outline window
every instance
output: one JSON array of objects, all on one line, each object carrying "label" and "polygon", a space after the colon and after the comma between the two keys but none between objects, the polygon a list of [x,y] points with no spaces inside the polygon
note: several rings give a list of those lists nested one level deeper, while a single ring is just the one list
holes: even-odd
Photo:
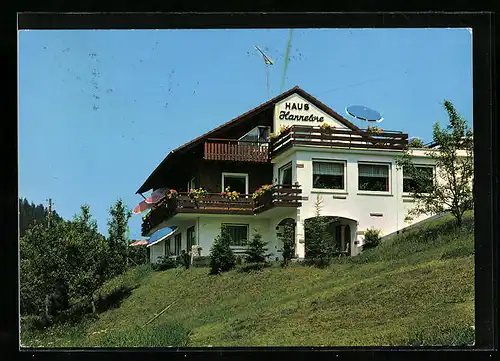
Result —
[{"label": "window", "polygon": [[170,237],[165,240],[165,256],[170,256],[171,252],[171,239]]},{"label": "window", "polygon": [[181,233],[178,233],[174,238],[174,251],[175,255],[179,255],[181,250]]},{"label": "window", "polygon": [[411,178],[408,172],[407,167],[403,167],[403,192],[409,193],[412,192],[425,193],[425,190],[432,186],[434,181],[434,166],[417,166],[416,164],[415,168],[417,175],[416,179]]},{"label": "window", "polygon": [[198,188],[197,183],[195,177],[193,177],[188,183],[187,191],[189,192],[190,189],[194,189]]},{"label": "window", "polygon": [[324,189],[339,189],[343,190],[345,186],[344,183],[344,162],[313,161],[313,188]]},{"label": "window", "polygon": [[279,178],[280,184],[287,185],[291,185],[292,183],[292,163],[290,163],[286,165],[279,169]]},{"label": "window", "polygon": [[247,142],[263,143],[268,142],[269,137],[270,127],[266,126],[257,126],[240,138],[239,140]]},{"label": "window", "polygon": [[389,192],[389,165],[373,164],[358,164],[358,189],[362,191]]},{"label": "window", "polygon": [[192,248],[193,245],[195,245],[195,227],[193,226],[187,229],[187,252],[190,252]]},{"label": "window", "polygon": [[248,174],[228,173],[222,173],[222,190],[220,191],[225,191],[226,187],[230,186],[230,190],[238,192],[242,194],[248,194]]},{"label": "window", "polygon": [[226,224],[222,224],[221,229],[225,228],[228,230],[231,240],[231,245],[234,246],[242,246],[246,245],[248,238],[248,225]]}]

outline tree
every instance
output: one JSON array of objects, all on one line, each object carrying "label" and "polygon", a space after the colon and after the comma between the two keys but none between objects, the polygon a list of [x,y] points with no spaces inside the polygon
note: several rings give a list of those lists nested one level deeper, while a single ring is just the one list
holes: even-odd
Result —
[{"label": "tree", "polygon": [[408,147],[396,162],[397,168],[403,169],[404,174],[412,180],[413,186],[410,193],[415,199],[414,207],[409,210],[406,219],[410,220],[414,217],[424,214],[438,214],[448,211],[455,217],[458,227],[461,227],[463,215],[465,211],[473,208],[473,178],[474,174],[473,155],[473,133],[465,120],[459,115],[450,101],[444,100],[444,106],[449,116],[449,124],[442,129],[437,121],[433,127],[433,142],[435,146],[424,153],[435,161],[437,177],[432,177],[432,181],[429,181],[429,176],[413,163],[413,150]]},{"label": "tree", "polygon": [[69,292],[68,288],[70,267],[68,267],[67,253],[64,244],[64,235],[67,230],[67,224],[63,222],[53,222],[50,228],[42,224],[36,224],[27,230],[25,235],[20,239],[20,302],[21,314],[44,314],[48,316],[58,310],[52,309],[48,301],[55,295],[62,307],[67,306],[69,302]]},{"label": "tree", "polygon": [[413,138],[409,141],[408,146],[408,147],[413,148],[424,148],[425,145],[424,145],[423,141],[418,138]]},{"label": "tree", "polygon": [[268,243],[262,240],[262,236],[256,229],[250,241],[247,246],[245,261],[249,263],[265,263],[270,254],[266,253],[268,249],[266,247]]},{"label": "tree", "polygon": [[124,272],[127,266],[127,258],[128,252],[127,243],[127,237],[128,221],[131,216],[131,212],[127,208],[122,200],[119,199],[110,207],[109,212],[111,217],[108,221],[108,232],[109,236],[108,238],[109,252],[107,262],[108,276],[111,277],[118,275]]},{"label": "tree", "polygon": [[332,235],[329,231],[329,226],[337,219],[332,217],[327,217],[321,216],[322,199],[318,194],[315,204],[315,217],[304,220],[304,224],[306,253],[306,259],[320,267],[328,265],[330,260],[336,251]]},{"label": "tree", "polygon": [[227,229],[224,226],[221,230],[221,232],[215,239],[209,254],[210,260],[210,274],[219,274],[223,272],[231,270],[236,264],[236,258],[233,252],[230,247],[230,235]]},{"label": "tree", "polygon": [[[40,203],[37,207],[32,201],[31,203],[25,198],[19,198],[19,207],[20,237],[24,236],[28,228],[32,226],[36,223],[46,224],[49,210]],[[54,209],[52,212],[52,220],[63,220]]]},{"label": "tree", "polygon": [[46,318],[57,316],[73,304],[80,303],[92,303],[93,293],[101,286],[105,279],[104,264],[106,257],[106,244],[103,236],[98,233],[96,221],[91,218],[89,206],[85,205],[81,207],[81,213],[74,216],[73,223],[61,220],[53,220],[50,227],[44,224],[36,224],[28,230],[20,243],[21,272],[20,277],[21,299],[21,314],[44,314]]},{"label": "tree", "polygon": [[97,223],[91,216],[89,205],[82,205],[80,214],[74,216],[73,222],[71,223],[67,233],[67,238],[68,264],[72,270],[70,280],[70,294],[74,300],[82,300],[91,304],[95,314],[94,294],[100,288],[107,278],[106,266],[108,251],[108,245],[103,236],[99,234],[98,230]]}]

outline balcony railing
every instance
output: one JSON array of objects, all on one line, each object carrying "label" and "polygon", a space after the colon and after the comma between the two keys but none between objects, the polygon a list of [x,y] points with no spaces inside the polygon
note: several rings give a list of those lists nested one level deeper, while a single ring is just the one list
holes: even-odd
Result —
[{"label": "balcony railing", "polygon": [[285,130],[277,137],[271,141],[270,148],[270,155],[274,156],[283,151],[293,146],[310,146],[333,147],[368,149],[383,149],[402,150],[408,145],[408,135],[404,133],[398,132],[386,131],[378,133],[363,131],[360,133],[352,130],[336,129],[329,130],[310,126],[294,125]]},{"label": "balcony railing", "polygon": [[251,194],[240,194],[238,199],[232,200],[223,197],[218,193],[210,193],[198,199],[193,198],[187,193],[179,193],[178,198],[165,199],[158,203],[156,207],[143,217],[142,231],[142,235],[146,236],[151,230],[178,213],[226,214],[252,215],[260,213],[273,207],[297,207],[301,205],[301,188],[297,185],[275,185],[274,187],[254,199]]},{"label": "balcony railing", "polygon": [[210,138],[205,142],[204,149],[204,159],[211,160],[234,161],[267,163],[269,160],[268,143],[263,143],[247,141],[234,140]]}]

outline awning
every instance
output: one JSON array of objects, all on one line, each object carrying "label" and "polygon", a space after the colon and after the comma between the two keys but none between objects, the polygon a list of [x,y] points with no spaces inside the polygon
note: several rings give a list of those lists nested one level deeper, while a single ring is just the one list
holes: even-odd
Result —
[{"label": "awning", "polygon": [[153,207],[154,205],[155,204],[150,204],[143,200],[133,209],[133,214],[139,214]]},{"label": "awning", "polygon": [[154,233],[149,239],[147,247],[149,247],[162,241],[174,234],[177,228],[178,227],[174,226],[172,227],[167,227],[160,230]]},{"label": "awning", "polygon": [[148,244],[148,240],[139,240],[135,241],[129,244],[129,246],[141,246],[146,245]]},{"label": "awning", "polygon": [[161,200],[165,197],[169,190],[169,188],[161,188],[152,192],[151,196],[145,199],[145,202],[149,204],[155,204]]}]

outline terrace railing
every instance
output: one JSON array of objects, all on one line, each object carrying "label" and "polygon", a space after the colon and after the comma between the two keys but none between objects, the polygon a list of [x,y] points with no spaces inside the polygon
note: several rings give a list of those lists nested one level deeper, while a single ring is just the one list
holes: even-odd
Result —
[{"label": "terrace railing", "polygon": [[270,148],[270,155],[274,156],[287,149],[293,146],[313,146],[332,147],[353,148],[402,150],[408,145],[408,135],[404,133],[391,131],[373,132],[366,131],[356,132],[352,130],[336,129],[323,129],[320,127],[293,125],[284,131],[271,141]]},{"label": "terrace railing", "polygon": [[268,143],[246,141],[226,139],[208,138],[204,145],[204,159],[209,160],[235,161],[248,162],[254,162],[265,163],[269,162],[269,150]]},{"label": "terrace railing", "polygon": [[275,185],[274,187],[254,199],[251,194],[240,194],[238,199],[223,198],[220,193],[209,193],[197,199],[184,192],[179,193],[177,197],[169,199],[166,198],[159,202],[147,215],[143,217],[142,232],[143,236],[147,235],[152,229],[156,227],[162,222],[167,220],[178,213],[228,214],[251,215],[259,213],[276,206],[281,207],[297,207],[301,205],[301,190],[299,185]]}]

